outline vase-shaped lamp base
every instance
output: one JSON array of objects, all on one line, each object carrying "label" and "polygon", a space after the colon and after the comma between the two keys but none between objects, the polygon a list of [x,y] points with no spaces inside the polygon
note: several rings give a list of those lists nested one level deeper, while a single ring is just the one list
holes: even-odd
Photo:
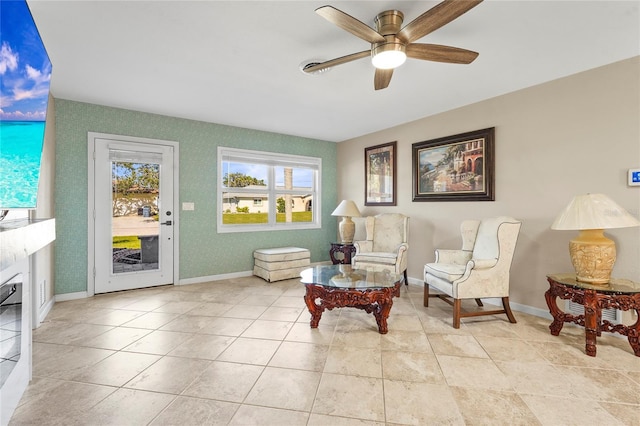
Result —
[{"label": "vase-shaped lamp base", "polygon": [[350,219],[352,217],[344,216],[342,221],[339,224],[339,231],[341,239],[341,243],[346,244],[352,244],[355,233],[355,223]]},{"label": "vase-shaped lamp base", "polygon": [[588,230],[581,230],[578,236],[569,242],[569,249],[572,263],[575,269],[578,281],[593,284],[607,284],[610,280],[611,274],[616,258],[616,251],[615,242],[604,236],[603,229],[590,229]]}]

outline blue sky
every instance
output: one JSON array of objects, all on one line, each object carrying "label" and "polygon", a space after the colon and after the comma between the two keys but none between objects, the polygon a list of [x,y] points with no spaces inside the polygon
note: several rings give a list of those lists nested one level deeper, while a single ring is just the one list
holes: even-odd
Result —
[{"label": "blue sky", "polygon": [[51,64],[40,38],[39,34],[25,1],[13,1],[1,0],[0,13],[0,117],[1,121],[44,121],[46,112],[51,74]]},{"label": "blue sky", "polygon": [[435,148],[421,151],[419,155],[420,155],[419,162],[420,164],[424,164],[427,162],[431,163],[435,167],[438,163],[444,156],[446,152],[446,147]]},{"label": "blue sky", "polygon": [[[230,173],[240,173],[260,179],[263,179],[267,184],[268,180],[268,166],[256,164],[235,162],[229,163],[228,162],[223,165],[231,168],[227,171]],[[313,179],[313,171],[310,169],[293,167],[293,186],[297,188],[311,188]],[[284,186],[283,175],[283,167],[276,167],[276,186]],[[227,173],[226,169],[223,173]]]}]

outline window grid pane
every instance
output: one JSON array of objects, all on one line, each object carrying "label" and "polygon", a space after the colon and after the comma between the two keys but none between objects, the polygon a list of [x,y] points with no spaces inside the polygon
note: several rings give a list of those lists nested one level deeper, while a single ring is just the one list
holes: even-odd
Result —
[{"label": "window grid pane", "polygon": [[321,161],[317,158],[292,156],[281,154],[281,161],[275,153],[263,153],[256,151],[237,150],[219,147],[219,198],[222,208],[219,214],[219,231],[226,232],[243,231],[243,229],[267,230],[285,227],[304,228],[316,228],[320,227],[319,218],[315,212],[316,207],[313,202],[316,193]]}]

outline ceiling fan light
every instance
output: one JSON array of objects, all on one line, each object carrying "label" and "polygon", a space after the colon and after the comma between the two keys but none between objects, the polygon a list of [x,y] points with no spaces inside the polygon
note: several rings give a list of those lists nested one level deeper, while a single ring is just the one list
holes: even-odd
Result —
[{"label": "ceiling fan light", "polygon": [[379,69],[393,69],[398,67],[406,61],[405,46],[399,43],[386,43],[374,48],[372,56],[372,64]]}]

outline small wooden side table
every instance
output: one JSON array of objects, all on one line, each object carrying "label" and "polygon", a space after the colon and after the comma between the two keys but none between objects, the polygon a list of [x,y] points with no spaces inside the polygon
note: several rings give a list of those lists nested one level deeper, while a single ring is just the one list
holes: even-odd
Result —
[{"label": "small wooden side table", "polygon": [[[355,252],[355,246],[351,243],[331,243],[331,247],[329,252],[331,260],[333,264],[351,264],[351,260],[352,256]],[[335,255],[338,254],[338,256]]]},{"label": "small wooden side table", "polygon": [[[620,279],[612,279],[608,284],[596,285],[577,281],[575,274],[555,274],[546,276],[551,287],[545,292],[545,300],[554,319],[549,327],[552,335],[558,336],[565,322],[572,322],[585,327],[585,351],[587,355],[596,357],[596,337],[600,335],[602,331],[618,333],[628,337],[628,341],[636,356],[640,357],[640,284],[630,280]],[[601,309],[636,310],[637,320],[633,325],[613,324],[606,320],[602,320]],[[557,297],[570,300],[584,306],[584,315],[574,315],[566,313],[559,309],[556,301]]]}]

